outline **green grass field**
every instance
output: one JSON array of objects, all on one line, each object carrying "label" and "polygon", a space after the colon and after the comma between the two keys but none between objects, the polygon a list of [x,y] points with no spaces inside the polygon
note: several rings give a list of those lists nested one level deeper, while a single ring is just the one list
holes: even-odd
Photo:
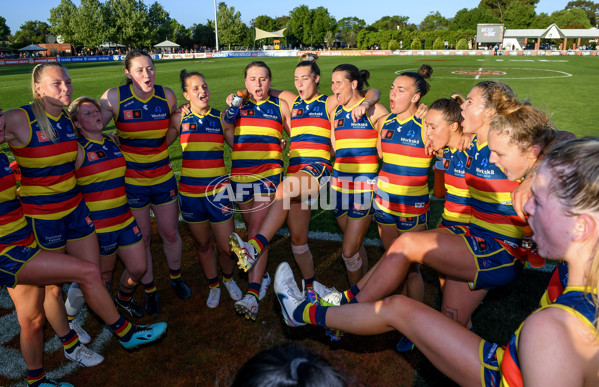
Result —
[{"label": "green grass field", "polygon": [[[290,329],[283,324],[278,305],[272,292],[260,303],[260,313],[256,322],[249,322],[234,314],[233,303],[224,290],[219,308],[211,310],[206,307],[207,283],[195,257],[195,248],[186,226],[182,223],[179,228],[183,241],[183,275],[192,289],[192,297],[185,301],[178,300],[171,289],[163,252],[157,234],[152,247],[156,281],[163,310],[159,318],[144,317],[137,322],[169,321],[169,333],[159,344],[134,352],[124,352],[112,338],[101,344],[103,325],[95,318],[86,317],[85,325],[106,360],[99,367],[77,369],[64,359],[60,345],[47,343],[46,369],[77,385],[134,385],[226,386],[230,384],[238,368],[259,350],[290,341],[298,342],[321,353],[342,372],[351,386],[452,386],[418,351],[400,355],[393,349],[400,336],[397,332],[371,337],[348,336],[338,343],[330,343],[321,329],[313,327]],[[426,104],[457,91],[466,94],[479,80],[490,79],[505,80],[519,95],[550,113],[559,129],[571,131],[579,136],[598,135],[599,112],[597,108],[599,76],[597,57],[532,57],[522,58],[500,57],[396,57],[320,58],[319,63],[322,70],[321,92],[330,93],[330,73],[337,64],[349,62],[371,72],[371,86],[381,89],[383,104],[388,105],[388,89],[397,72],[417,70],[423,62],[434,68],[430,93],[422,100]],[[504,344],[522,320],[536,306],[548,273],[527,270],[519,280],[508,287],[492,291],[473,317],[474,331],[486,339]],[[243,87],[243,68],[251,59],[157,61],[157,83],[171,87],[177,95],[179,104],[183,102],[178,73],[183,68],[200,71],[205,75],[211,90],[212,106],[221,109],[225,108],[224,96]],[[124,77],[122,63],[82,63],[67,65],[74,84],[74,96],[86,95],[98,98],[107,88],[119,85]],[[18,337],[4,327],[16,324],[4,289],[0,289],[0,385],[22,384],[23,377],[2,373],[20,359]],[[32,66],[0,66],[0,105],[5,111],[31,101],[29,86]],[[327,285],[345,289],[347,285],[343,264],[339,258],[340,244],[336,242],[311,240],[310,244],[315,260],[316,276]],[[263,58],[273,71],[273,88],[293,90],[293,71],[297,58]],[[268,271],[272,274],[280,261],[292,261],[288,236],[282,235],[271,243]],[[432,270],[424,270],[427,304],[439,307],[438,279]],[[313,213],[311,229],[320,231],[339,232],[331,212]],[[507,73],[488,77],[452,73],[456,71],[476,71],[480,69]],[[180,169],[180,149],[175,145],[170,148],[174,170]],[[368,247],[370,265],[374,264],[383,253],[380,247]],[[433,201],[432,225],[437,224],[443,202]],[[242,291],[247,289],[247,275],[235,272]],[[134,298],[143,305],[142,291],[138,289]],[[377,238],[376,229],[373,225],[368,237]],[[47,327],[45,336],[48,341],[54,333]],[[8,352],[9,363],[3,363]]]}]

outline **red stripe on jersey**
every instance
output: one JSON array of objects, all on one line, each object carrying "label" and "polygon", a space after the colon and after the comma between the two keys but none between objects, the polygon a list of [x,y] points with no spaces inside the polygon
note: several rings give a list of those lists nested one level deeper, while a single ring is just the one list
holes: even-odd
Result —
[{"label": "red stripe on jersey", "polygon": [[216,159],[194,160],[182,160],[182,168],[195,168],[199,169],[206,168],[219,168],[225,166],[224,159]]},{"label": "red stripe on jersey", "polygon": [[446,173],[445,172],[444,177],[445,185],[447,185],[460,189],[468,190],[468,186],[465,181],[464,177],[459,177]]},{"label": "red stripe on jersey", "polygon": [[21,207],[19,207],[14,210],[8,213],[4,214],[0,217],[0,225],[4,225],[13,222],[17,221],[21,218],[23,217],[23,213]]},{"label": "red stripe on jersey", "polygon": [[22,176],[22,186],[43,186],[45,187],[57,184],[62,182],[67,181],[74,177],[73,171],[68,171],[70,172],[65,174],[56,176],[36,177],[30,177]]},{"label": "red stripe on jersey", "polygon": [[224,136],[222,134],[218,134],[198,133],[190,132],[192,133],[185,133],[181,134],[180,139],[180,143],[191,143],[196,142],[211,143],[215,143],[222,144]]},{"label": "red stripe on jersey", "polygon": [[432,158],[432,155],[426,155],[423,147],[415,146],[409,146],[402,144],[398,144],[387,142],[381,142],[381,148],[384,153],[390,153],[395,155],[399,155],[415,157],[421,158],[428,159]]},{"label": "red stripe on jersey", "polygon": [[377,155],[369,155],[365,156],[342,157],[335,158],[335,163],[339,165],[344,164],[377,164],[377,171],[378,169],[378,162],[379,160]]},{"label": "red stripe on jersey", "polygon": [[156,169],[146,170],[136,170],[129,168],[126,169],[125,177],[132,178],[154,178],[163,176],[172,171],[171,167],[169,165],[165,165]]},{"label": "red stripe on jersey", "polygon": [[248,117],[242,117],[237,120],[236,127],[250,127],[252,126],[257,127],[261,127],[274,129],[282,133],[282,123],[276,121],[271,119],[258,118]]},{"label": "red stripe on jersey", "polygon": [[481,220],[488,223],[495,224],[508,224],[516,226],[522,227],[527,224],[517,216],[509,216],[501,214],[489,213],[482,212],[477,210],[473,208],[472,210],[472,214],[474,218]]},{"label": "red stripe on jersey", "polygon": [[249,175],[258,174],[265,171],[283,168],[281,165],[273,163],[265,163],[257,166],[232,168],[231,176],[244,176]]},{"label": "red stripe on jersey", "polygon": [[357,190],[372,191],[376,188],[376,184],[369,184],[365,182],[361,181],[351,181],[340,179],[333,177],[333,186],[344,189]]},{"label": "red stripe on jersey", "polygon": [[80,168],[76,171],[76,176],[79,178],[85,177],[97,174],[97,173],[109,170],[116,169],[120,167],[124,167],[126,164],[124,158],[120,157],[113,159],[100,162],[84,166]]},{"label": "red stripe on jersey", "polygon": [[156,130],[163,130],[168,128],[169,122],[169,118],[166,119],[149,121],[151,120],[140,122],[133,122],[129,123],[123,122],[116,122],[115,125],[119,131],[126,132],[142,132]]},{"label": "red stripe on jersey", "polygon": [[501,367],[501,373],[506,382],[509,387],[523,387],[523,380],[520,368],[514,360],[509,350],[510,349],[506,349],[502,360]]},{"label": "red stripe on jersey", "polygon": [[379,172],[379,180],[382,180],[383,184],[386,182],[397,185],[405,186],[410,187],[421,187],[427,184],[428,179],[428,175],[424,176],[412,176],[398,175],[390,173],[383,171]]},{"label": "red stripe on jersey", "polygon": [[246,142],[244,143],[235,143],[233,150],[234,152],[239,151],[271,151],[281,152],[282,150],[280,144],[276,143],[250,143]]},{"label": "red stripe on jersey", "polygon": [[160,153],[167,149],[166,142],[164,142],[158,147],[148,147],[134,146],[130,146],[123,144],[120,145],[121,151],[124,153],[135,155],[152,155]]},{"label": "red stripe on jersey", "polygon": [[97,229],[100,229],[113,226],[119,224],[123,223],[132,217],[132,215],[130,211],[126,211],[126,212],[115,217],[111,217],[106,219],[94,219],[94,224]]},{"label": "red stripe on jersey", "polygon": [[223,182],[216,185],[199,185],[179,184],[179,188],[180,192],[185,193],[204,193],[208,191],[213,191],[221,188],[227,185],[228,181],[228,178],[227,180]]},{"label": "red stripe on jersey", "polygon": [[56,213],[62,211],[66,209],[74,209],[79,203],[82,199],[81,193],[79,193],[74,197],[63,202],[44,204],[41,205],[37,204],[30,204],[22,202],[23,211],[29,216],[35,217],[35,215],[47,215]]},{"label": "red stripe on jersey", "polygon": [[3,191],[7,189],[11,188],[15,186],[15,175],[11,173],[0,178],[0,191]]},{"label": "red stripe on jersey", "polygon": [[328,119],[317,117],[307,117],[299,118],[293,117],[292,121],[292,128],[295,128],[307,126],[311,126],[330,130],[330,122]]},{"label": "red stripe on jersey", "polygon": [[15,157],[32,157],[32,152],[34,152],[36,157],[49,157],[53,156],[62,155],[69,152],[77,152],[77,147],[73,146],[73,142],[76,146],[76,141],[68,141],[56,143],[49,142],[46,146],[46,144],[31,147],[15,148],[10,148]]},{"label": "red stripe on jersey", "polygon": [[513,192],[515,188],[519,185],[519,182],[512,182],[507,180],[503,178],[499,179],[485,178],[481,178],[467,173],[466,175],[469,186],[479,191],[486,192],[494,192],[498,193],[505,192]]},{"label": "red stripe on jersey", "polygon": [[86,202],[93,202],[103,200],[108,200],[121,197],[126,196],[125,186],[120,186],[122,187],[117,187],[112,189],[93,192],[85,193],[84,198]]},{"label": "red stripe on jersey", "polygon": [[297,141],[293,142],[292,140],[290,147],[290,150],[301,149],[309,149],[320,150],[329,151],[330,149],[330,145],[328,144],[323,144],[315,142],[307,141]]},{"label": "red stripe on jersey", "polygon": [[408,214],[422,214],[427,212],[429,207],[428,203],[422,208],[416,208],[415,205],[408,205],[400,203],[394,203],[384,200],[377,196],[376,199],[377,203],[381,205],[384,208],[397,212]]},{"label": "red stripe on jersey", "polygon": [[358,129],[343,129],[339,128],[335,130],[335,137],[336,141],[346,139],[354,140],[358,139],[373,139],[378,137],[378,134],[376,130],[370,128]]},{"label": "red stripe on jersey", "polygon": [[451,213],[466,214],[470,214],[471,212],[471,207],[468,205],[460,204],[450,201],[446,200],[444,206],[446,211],[453,212]]}]

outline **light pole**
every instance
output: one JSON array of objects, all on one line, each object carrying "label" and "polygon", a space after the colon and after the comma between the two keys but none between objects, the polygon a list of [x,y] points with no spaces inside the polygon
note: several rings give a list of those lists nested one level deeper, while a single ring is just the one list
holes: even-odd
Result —
[{"label": "light pole", "polygon": [[218,34],[217,15],[217,7],[216,0],[214,0],[214,7],[215,25],[215,33],[216,47],[216,51],[219,51],[219,45]]},{"label": "light pole", "polygon": [[310,35],[311,33],[311,43],[310,47],[312,50],[313,44],[313,32],[311,31]]}]

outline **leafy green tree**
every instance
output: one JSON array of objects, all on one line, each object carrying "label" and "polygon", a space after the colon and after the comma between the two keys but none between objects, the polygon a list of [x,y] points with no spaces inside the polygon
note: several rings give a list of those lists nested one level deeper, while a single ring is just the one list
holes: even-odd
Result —
[{"label": "leafy green tree", "polygon": [[151,38],[150,27],[147,8],[141,0],[107,0],[105,4],[110,25],[107,35],[108,40],[126,45],[130,47],[144,47],[149,48],[151,45]]},{"label": "leafy green tree", "polygon": [[241,19],[241,15],[239,11],[236,12],[234,7],[229,7],[223,2],[218,3],[217,15],[218,31],[220,44],[228,46],[229,51],[231,46],[240,45],[247,39],[247,27]]},{"label": "leafy green tree", "polygon": [[478,6],[487,9],[496,17],[503,19],[503,14],[509,5],[511,3],[515,2],[519,2],[523,4],[536,5],[540,0],[481,0]]},{"label": "leafy green tree", "polygon": [[103,41],[108,40],[109,30],[107,21],[106,8],[99,0],[81,0],[81,3],[75,15],[75,34],[74,41],[78,44],[91,48],[99,46]]},{"label": "leafy green tree", "polygon": [[61,0],[60,4],[56,7],[50,9],[50,15],[49,19],[51,32],[56,36],[60,36],[63,41],[72,43],[76,43],[75,39],[76,31],[78,25],[76,21],[77,15],[76,16],[78,10],[74,3],[70,0]]},{"label": "leafy green tree", "polygon": [[326,45],[326,47],[330,49],[330,47],[332,47],[335,41],[335,36],[333,32],[328,30],[324,37],[324,41]]},{"label": "leafy green tree", "polygon": [[10,29],[7,25],[6,23],[6,19],[4,17],[0,16],[0,40],[3,41],[7,41],[11,33]]},{"label": "leafy green tree", "polygon": [[506,28],[517,29],[521,29],[528,28],[534,19],[535,15],[535,10],[534,5],[530,4],[526,4],[516,1],[509,3],[503,15],[503,19]]},{"label": "leafy green tree", "polygon": [[548,26],[552,24],[552,20],[550,16],[546,13],[541,13],[537,15],[536,15],[529,26],[530,28],[541,29],[547,28]]},{"label": "leafy green tree", "polygon": [[324,41],[325,34],[329,31],[333,31],[336,30],[337,24],[335,19],[329,13],[327,9],[321,6],[316,8],[317,9],[312,10],[312,28],[310,32],[310,42],[311,46],[320,46]]},{"label": "leafy green tree", "polygon": [[357,39],[357,35],[359,31],[363,29],[366,25],[365,21],[356,17],[347,17],[342,19],[337,22],[337,29],[339,36],[344,43],[349,47],[356,47]]},{"label": "leafy green tree", "polygon": [[449,29],[454,31],[466,29],[471,29],[476,30],[477,24],[484,23],[497,23],[502,21],[491,14],[489,10],[485,8],[478,7],[469,10],[465,8],[458,11],[455,16],[451,19]]},{"label": "leafy green tree", "polygon": [[439,11],[435,11],[437,12],[432,12],[424,18],[421,24],[419,29],[422,31],[443,30],[448,29],[450,24],[449,20],[442,16]]},{"label": "leafy green tree", "polygon": [[274,19],[268,16],[264,15],[261,15],[252,20],[252,26],[263,30],[271,32],[279,30],[278,22]]},{"label": "leafy green tree", "polygon": [[310,9],[306,5],[302,5],[293,9],[290,13],[290,19],[288,25],[289,32],[289,36],[293,38],[297,43],[304,45],[310,45],[310,34],[312,27],[312,15]]},{"label": "leafy green tree", "polygon": [[193,48],[193,44],[192,33],[191,29],[188,29],[183,25],[179,23],[173,18],[171,21],[171,26],[173,31],[171,35],[166,38],[178,44],[183,48],[187,48],[188,49]]},{"label": "leafy green tree", "polygon": [[408,27],[408,23],[409,17],[405,16],[384,16],[384,17],[376,21],[371,25],[376,31],[391,30],[398,30],[403,29]]},{"label": "leafy green tree", "polygon": [[438,38],[433,42],[433,49],[438,50],[443,50],[445,47],[444,42],[440,37],[436,37]]},{"label": "leafy green tree", "polygon": [[579,25],[584,27],[582,28],[590,28],[591,26],[589,21],[587,15],[584,10],[577,8],[573,8],[575,9],[556,11],[551,14],[550,18],[557,26],[561,28],[574,25]]},{"label": "leafy green tree", "polygon": [[469,48],[468,43],[468,42],[466,39],[462,38],[463,39],[459,39],[456,45],[456,49],[461,50],[466,50]]},{"label": "leafy green tree", "polygon": [[597,22],[599,19],[599,4],[588,0],[576,0],[568,2],[564,10],[569,10],[578,8],[584,10],[590,22],[591,26],[597,26]]},{"label": "leafy green tree", "polygon": [[47,23],[40,21],[35,21],[27,21],[21,25],[19,30],[15,34],[13,40],[12,45],[16,47],[20,47],[32,44],[46,43],[46,36],[51,33],[50,27]]},{"label": "leafy green tree", "polygon": [[418,38],[414,38],[410,46],[411,50],[421,50],[422,48],[422,44],[420,39]]},{"label": "leafy green tree", "polygon": [[394,39],[391,39],[388,44],[387,50],[393,50],[391,51],[399,50],[400,46],[400,45],[398,41]]},{"label": "leafy green tree", "polygon": [[176,32],[174,28],[177,27],[178,23],[174,24],[168,12],[164,9],[162,5],[157,2],[153,2],[148,9],[148,19],[151,31],[151,39],[153,44],[156,44],[168,39],[175,39]]},{"label": "leafy green tree", "polygon": [[215,47],[215,33],[214,28],[209,24],[213,24],[213,21],[209,21],[206,25],[202,24],[195,24],[190,28],[192,36],[193,41],[200,47],[208,47],[212,48]]}]

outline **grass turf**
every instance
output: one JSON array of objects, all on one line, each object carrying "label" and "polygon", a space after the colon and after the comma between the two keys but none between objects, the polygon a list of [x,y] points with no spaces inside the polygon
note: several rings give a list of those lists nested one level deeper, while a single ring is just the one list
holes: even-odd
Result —
[{"label": "grass turf", "polygon": [[[140,322],[169,321],[169,333],[159,344],[134,353],[123,351],[113,338],[103,352],[106,358],[104,365],[89,369],[81,369],[62,379],[81,385],[168,385],[229,385],[237,369],[258,351],[290,340],[299,342],[322,353],[348,378],[350,385],[403,385],[442,386],[449,384],[417,351],[401,356],[393,350],[400,334],[391,333],[374,337],[346,337],[339,343],[330,343],[320,328],[289,329],[283,323],[272,291],[261,304],[258,322],[249,322],[234,314],[232,302],[224,290],[219,308],[212,310],[206,308],[207,284],[196,260],[193,244],[185,225],[179,225],[184,243],[183,275],[192,289],[192,299],[180,301],[169,288],[168,273],[158,236],[154,236],[153,251],[157,284],[163,309],[160,319],[142,318]],[[388,87],[398,71],[416,71],[422,62],[430,64],[434,70],[430,92],[422,101],[428,104],[455,91],[467,94],[471,87],[483,79],[505,80],[521,98],[529,98],[533,104],[551,113],[559,129],[567,130],[581,136],[598,134],[594,124],[599,117],[599,112],[592,107],[599,96],[596,86],[598,79],[596,58],[587,57],[531,58],[485,57],[451,57],[320,58],[319,63],[322,70],[321,92],[330,92],[330,73],[337,64],[350,62],[371,72],[370,86],[382,90],[381,103],[388,105]],[[473,318],[475,331],[486,339],[503,343],[527,314],[534,308],[547,278],[545,273],[527,271],[514,285],[491,292]],[[225,95],[243,87],[243,69],[249,59],[213,59],[189,61],[157,61],[157,83],[171,87],[177,95],[179,103],[183,102],[178,75],[182,68],[203,72],[210,86],[212,105],[223,110]],[[74,84],[74,96],[87,95],[98,98],[107,88],[117,86],[124,78],[121,63],[81,63],[67,65]],[[0,68],[0,107],[6,110],[29,102],[32,96],[28,88],[32,66],[5,66]],[[346,287],[345,271],[339,257],[340,243],[310,241],[319,280],[342,289]],[[298,61],[294,58],[263,58],[273,71],[273,88],[293,90],[293,68]],[[272,274],[279,262],[291,259],[288,237],[277,237],[272,246],[268,269]],[[330,212],[314,213],[311,230],[337,232],[335,221]],[[433,271],[425,271],[428,305],[439,306],[438,285]],[[65,362],[62,351],[46,354],[46,369],[51,370]],[[452,74],[456,70],[480,70],[506,71],[505,75],[483,76]],[[85,325],[93,337],[103,328],[95,318],[88,318]],[[174,145],[170,150],[173,168],[180,169],[180,148]],[[371,264],[375,263],[383,252],[380,248],[371,246],[368,250]],[[433,202],[432,225],[438,224],[442,202]],[[3,348],[18,349],[18,337],[4,342]],[[247,289],[247,278],[237,272],[241,289]],[[0,386],[16,382],[0,375]],[[0,319],[9,316],[9,309],[0,309]],[[143,296],[138,288],[135,298],[143,304]],[[376,229],[372,227],[369,236],[376,237]],[[48,327],[45,338],[53,336]]]}]

